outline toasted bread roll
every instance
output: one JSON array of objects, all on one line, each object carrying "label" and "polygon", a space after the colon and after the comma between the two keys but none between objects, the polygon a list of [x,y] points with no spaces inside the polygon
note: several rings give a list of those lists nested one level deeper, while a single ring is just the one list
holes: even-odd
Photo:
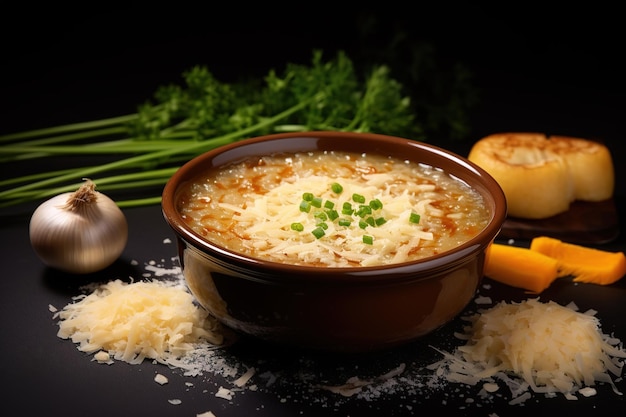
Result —
[{"label": "toasted bread roll", "polygon": [[468,156],[469,160],[482,167],[496,179],[506,195],[509,215],[513,217],[536,219],[543,219],[567,211],[574,200],[601,201],[611,197],[614,189],[614,171],[610,153],[603,144],[583,139],[558,136],[549,137],[540,133],[500,133],[485,137],[474,144]]},{"label": "toasted bread roll", "polygon": [[602,201],[612,197],[614,190],[614,167],[609,149],[600,143],[578,138],[558,136],[551,136],[550,141],[556,152],[564,157],[569,167],[574,183],[574,193],[575,199],[585,201]]}]

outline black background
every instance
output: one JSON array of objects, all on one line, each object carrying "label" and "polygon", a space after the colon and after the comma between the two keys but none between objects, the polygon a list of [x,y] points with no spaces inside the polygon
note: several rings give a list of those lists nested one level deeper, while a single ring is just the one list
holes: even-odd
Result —
[{"label": "black background", "polygon": [[[182,2],[183,7],[155,10],[136,7],[108,8],[87,12],[56,7],[31,9],[4,14],[2,29],[2,92],[3,132],[74,121],[81,121],[133,112],[137,105],[151,98],[158,85],[181,82],[181,73],[195,65],[206,65],[218,78],[228,81],[244,75],[265,75],[270,68],[279,68],[287,62],[308,63],[314,47],[327,51],[346,50],[354,60],[375,61],[401,32],[413,44],[424,42],[434,45],[442,72],[455,63],[462,63],[470,68],[481,91],[481,105],[474,110],[472,139],[495,131],[520,129],[603,138],[618,135],[625,88],[622,58],[624,45],[623,36],[615,11],[590,7],[550,14],[545,10],[512,10],[500,14],[475,8],[407,9],[398,7],[353,9],[341,11],[321,5],[255,8],[246,7],[201,11]],[[402,54],[394,57],[393,69],[398,76],[404,71]]]},{"label": "black background", "polygon": [[[101,4],[91,9],[21,6],[3,14],[0,37],[0,134],[131,113],[161,85],[180,81],[181,72],[201,63],[226,80],[249,74],[261,75],[288,62],[308,63],[313,47],[331,51],[342,49],[360,59],[368,59],[399,32],[407,33],[411,40],[434,44],[443,67],[461,61],[473,70],[481,101],[471,113],[471,131],[463,141],[451,143],[445,137],[432,140],[464,155],[472,142],[486,135],[504,131],[533,131],[600,139],[609,145],[614,157],[617,181],[615,200],[623,219],[626,195],[623,136],[625,87],[623,62],[624,38],[615,9],[566,9],[550,15],[543,9],[517,5],[499,13],[493,9],[443,7],[436,11],[417,5],[410,9],[390,4],[339,11],[330,5],[316,4],[249,7],[242,5],[231,7],[179,3],[161,9],[153,5],[144,8]],[[27,229],[29,211],[1,217],[3,242],[0,315],[2,334],[0,376],[5,391],[2,408],[21,409],[23,415],[49,413],[62,415],[194,415],[210,409],[219,417],[231,415],[326,415],[333,410],[291,397],[287,402],[248,393],[229,404],[201,391],[198,380],[195,390],[183,388],[186,379],[150,363],[137,368],[122,363],[102,368],[80,354],[70,342],[59,340],[47,304],[62,306],[78,293],[80,283],[42,267],[29,248]],[[168,259],[175,254],[173,247],[161,243],[170,234],[158,207],[126,210],[130,227],[129,244],[120,262],[102,274],[142,274],[129,264],[130,260]],[[459,408],[447,393],[411,410],[418,415],[423,407],[442,407],[443,399],[452,404],[445,408],[450,413],[473,415],[553,414],[559,410],[574,415],[625,407],[623,399],[604,389],[599,398],[579,400],[577,404],[559,399],[542,399],[523,407]],[[584,308],[598,308],[608,329],[624,340],[624,283],[608,288],[578,287],[561,282],[544,295],[564,303],[574,300]],[[391,398],[374,404],[349,403],[339,408],[340,415],[408,414],[400,405],[407,398]],[[380,359],[381,366],[412,355],[427,344],[450,339],[454,326],[415,346],[364,360],[363,364]],[[524,299],[525,293],[493,284],[487,293],[495,299]],[[251,362],[260,356],[281,357],[253,346],[238,353]],[[155,372],[167,373],[172,383],[162,387],[151,382]],[[623,221],[621,236],[606,249],[625,250]],[[283,353],[287,363],[297,363],[298,353]],[[178,396],[184,400],[181,406],[170,406],[166,400]],[[206,383],[207,389],[214,392],[219,380]],[[365,21],[372,23],[373,32],[363,33]],[[334,369],[336,359],[330,359],[328,369]],[[0,167],[3,176],[15,174]],[[359,364],[359,359],[349,359],[349,365]]]}]

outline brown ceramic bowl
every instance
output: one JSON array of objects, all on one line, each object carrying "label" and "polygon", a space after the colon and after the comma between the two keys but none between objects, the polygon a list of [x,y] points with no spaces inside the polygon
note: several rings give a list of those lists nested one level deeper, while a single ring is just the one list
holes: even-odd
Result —
[{"label": "brown ceramic bowl", "polygon": [[[473,298],[482,277],[487,250],[500,230],[506,215],[506,201],[502,190],[492,177],[467,159],[435,146],[407,139],[371,134],[327,132],[307,132],[270,135],[244,140],[212,150],[193,159],[180,168],[165,186],[162,197],[162,209],[166,220],[177,236],[178,252],[187,284],[199,303],[226,326],[239,332],[272,342],[314,349],[347,352],[374,351],[401,345],[434,331],[457,316]],[[491,216],[488,224],[476,237],[449,251],[418,261],[375,267],[323,268],[291,265],[254,258],[223,248],[195,232],[185,223],[178,209],[182,188],[208,168],[224,166],[251,156],[261,156],[283,151],[296,152],[328,150],[376,153],[422,162],[442,169],[468,183],[482,195]]]}]

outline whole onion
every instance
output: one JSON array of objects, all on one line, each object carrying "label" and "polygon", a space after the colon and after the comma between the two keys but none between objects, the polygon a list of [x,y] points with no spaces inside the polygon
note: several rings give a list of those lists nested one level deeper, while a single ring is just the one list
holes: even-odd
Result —
[{"label": "whole onion", "polygon": [[128,235],[128,226],[124,214],[114,201],[102,193],[95,191],[95,184],[90,180],[86,180],[76,192],[59,194],[42,203],[34,212],[30,220],[29,231],[31,244],[38,257],[47,265],[53,268],[76,274],[84,274],[99,271],[109,266],[118,259],[126,246]]}]

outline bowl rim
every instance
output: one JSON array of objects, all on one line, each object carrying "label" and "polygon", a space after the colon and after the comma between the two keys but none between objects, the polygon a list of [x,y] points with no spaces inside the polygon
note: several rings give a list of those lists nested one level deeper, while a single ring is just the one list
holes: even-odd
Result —
[{"label": "bowl rim", "polygon": [[[296,273],[293,277],[311,278],[316,276],[321,277],[329,273],[334,276],[359,277],[363,279],[374,279],[384,271],[394,271],[402,275],[404,270],[414,275],[417,269],[433,272],[447,269],[456,264],[464,262],[468,257],[488,247],[493,241],[501,229],[507,214],[506,198],[502,189],[494,178],[483,169],[466,158],[436,145],[416,140],[374,133],[367,133],[332,131],[304,131],[262,135],[239,140],[210,150],[194,157],[182,165],[169,179],[163,189],[161,203],[162,213],[166,221],[175,232],[178,238],[202,251],[209,251],[211,255],[226,263],[233,259],[261,273]],[[197,233],[185,223],[176,208],[177,197],[180,190],[180,185],[196,177],[190,174],[196,171],[198,166],[234,149],[250,145],[279,140],[300,138],[305,139],[330,138],[353,138],[357,136],[361,140],[379,141],[383,143],[391,143],[397,146],[409,146],[436,154],[438,158],[449,160],[467,170],[474,176],[482,180],[485,189],[490,188],[494,193],[481,192],[481,194],[490,194],[493,199],[493,208],[489,222],[482,232],[457,247],[423,259],[397,263],[373,266],[339,267],[324,267],[325,274],[320,274],[320,268],[315,266],[289,264],[252,257],[223,247],[208,240]]]}]

